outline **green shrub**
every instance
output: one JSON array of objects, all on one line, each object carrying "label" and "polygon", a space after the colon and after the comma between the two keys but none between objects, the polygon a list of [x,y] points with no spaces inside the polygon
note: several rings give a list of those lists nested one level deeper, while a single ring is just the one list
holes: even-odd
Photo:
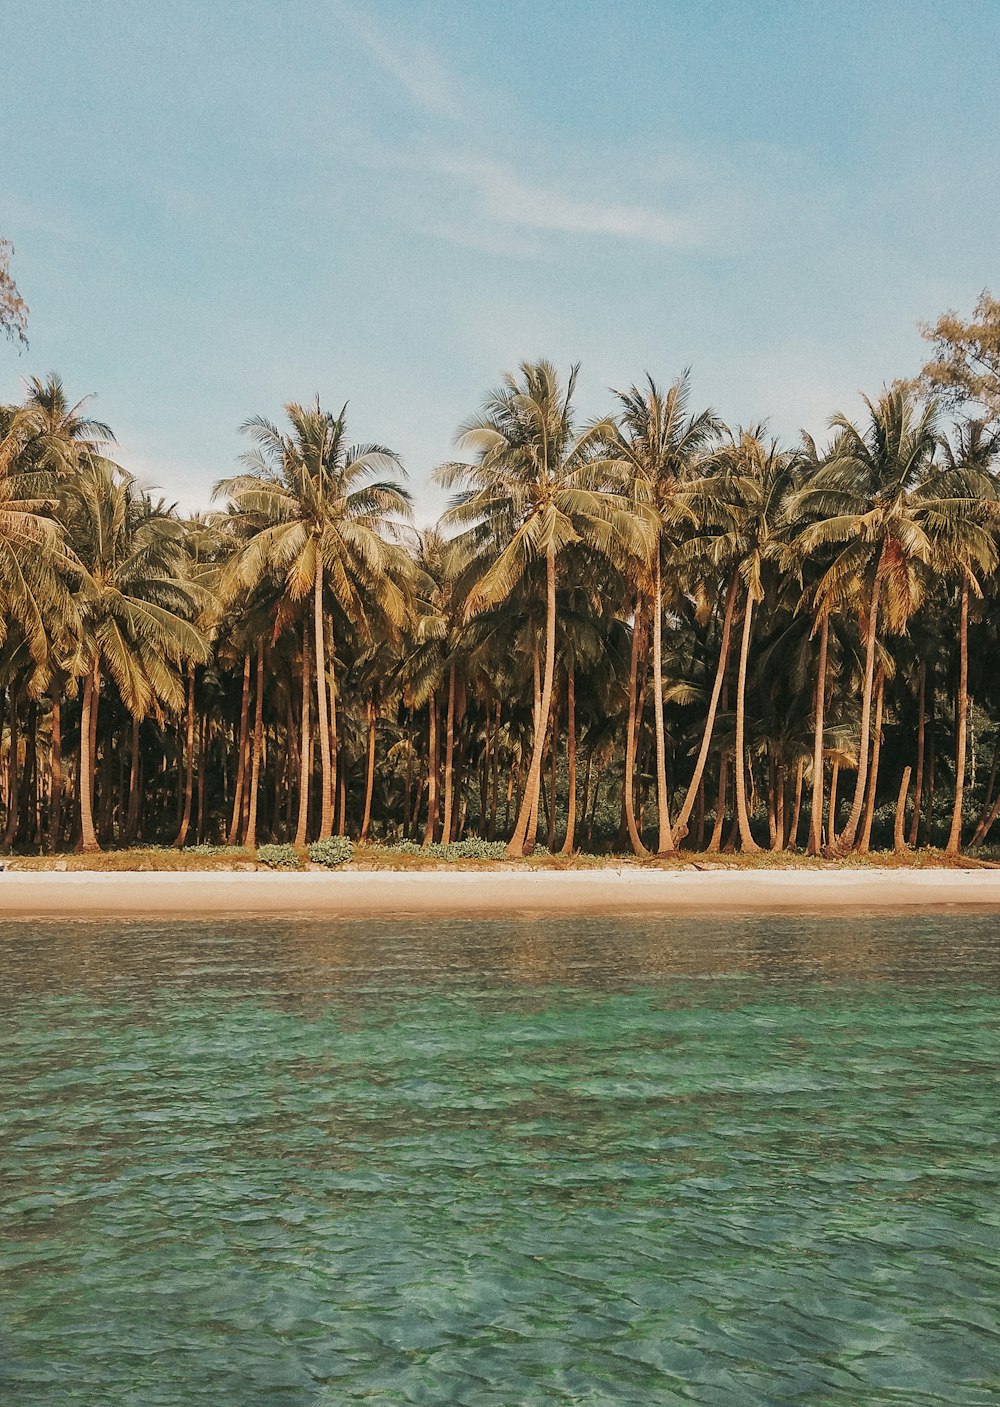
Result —
[{"label": "green shrub", "polygon": [[507,845],[502,841],[490,841],[477,837],[473,837],[441,847],[445,859],[452,860],[501,860],[506,857]]},{"label": "green shrub", "polygon": [[203,842],[186,848],[185,853],[196,856],[207,857],[237,856],[247,854],[243,847],[207,843]]},{"label": "green shrub", "polygon": [[301,865],[301,855],[292,844],[265,844],[258,847],[257,852],[258,861],[272,868],[287,869],[298,869]]},{"label": "green shrub", "polygon": [[[419,843],[411,840],[402,840],[394,843],[390,846],[384,847],[393,854],[417,855],[425,853],[433,853],[435,847],[429,847],[425,850]],[[436,847],[439,851],[441,847]]]},{"label": "green shrub", "polygon": [[353,847],[351,841],[345,836],[335,836],[316,841],[309,845],[307,851],[310,862],[330,868],[334,868],[351,860],[353,855]]}]

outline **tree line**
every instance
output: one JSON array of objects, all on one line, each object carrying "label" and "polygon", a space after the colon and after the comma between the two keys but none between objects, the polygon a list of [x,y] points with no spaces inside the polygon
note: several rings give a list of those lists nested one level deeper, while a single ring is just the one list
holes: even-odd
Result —
[{"label": "tree line", "polygon": [[22,403],[0,408],[0,833],[5,851],[163,844],[305,843],[334,835],[419,844],[504,840],[512,857],[537,848],[651,853],[802,848],[813,854],[983,843],[1000,811],[1000,674],[997,667],[1000,430],[989,415],[945,420],[950,391],[940,362],[935,386],[898,384],[864,405],[863,417],[833,416],[829,443],[779,444],[762,425],[728,428],[711,409],[693,409],[687,374],[663,387],[649,376],[615,396],[615,414],[585,422],[576,408],[575,368],[565,380],[548,361],[526,362],[502,381],[457,436],[457,458],[435,471],[453,497],[437,529],[416,530],[400,457],[384,445],[351,443],[345,409],[290,403],[283,425],[249,420],[241,472],[217,485],[215,511],[186,518],[115,462],[113,432],[70,401],[58,377],[29,380]]}]

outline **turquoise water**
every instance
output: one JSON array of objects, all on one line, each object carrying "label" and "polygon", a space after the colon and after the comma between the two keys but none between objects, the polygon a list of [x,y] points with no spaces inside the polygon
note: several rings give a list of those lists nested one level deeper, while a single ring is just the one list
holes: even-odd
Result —
[{"label": "turquoise water", "polygon": [[538,1404],[986,1404],[1000,1401],[1000,920],[978,916],[882,920],[342,922],[0,925],[0,1399],[7,1407],[385,1403]]}]

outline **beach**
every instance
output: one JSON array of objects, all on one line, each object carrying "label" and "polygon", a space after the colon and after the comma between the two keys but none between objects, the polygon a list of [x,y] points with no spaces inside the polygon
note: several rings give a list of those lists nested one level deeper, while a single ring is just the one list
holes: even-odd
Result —
[{"label": "beach", "polygon": [[504,870],[407,872],[381,871],[289,874],[266,872],[127,873],[69,872],[8,872],[0,875],[0,918],[65,916],[78,918],[123,915],[187,916],[307,914],[356,917],[371,914],[501,915],[520,913],[739,913],[796,912],[808,914],[947,909],[1000,909],[1000,870],[908,870],[662,871],[625,868],[567,872]]}]

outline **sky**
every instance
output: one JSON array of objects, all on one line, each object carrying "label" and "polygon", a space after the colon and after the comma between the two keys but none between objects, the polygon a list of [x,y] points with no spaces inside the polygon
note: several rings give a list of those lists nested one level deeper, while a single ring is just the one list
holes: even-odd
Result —
[{"label": "sky", "polygon": [[690,365],[696,406],[711,405],[732,424],[766,420],[777,435],[820,434],[834,410],[860,414],[860,395],[919,368],[925,349],[916,325],[951,306],[968,312],[984,285],[1000,292],[1000,110],[990,58],[1000,50],[1000,4],[989,0],[479,0],[48,0],[5,0],[0,118],[0,233],[16,245],[12,271],[31,310],[28,353],[0,341],[0,400],[17,399],[23,377],[59,371],[71,396],[94,395],[89,410],[116,430],[119,461],[188,510],[209,506],[213,482],[238,470],[243,420],[317,395],[332,410],[347,402],[350,436],[397,449],[409,471],[419,521],[431,522],[445,502],[430,475],[505,370],[539,356],[581,365],[578,405],[584,419],[612,409],[612,393],[650,372],[665,383]]}]

